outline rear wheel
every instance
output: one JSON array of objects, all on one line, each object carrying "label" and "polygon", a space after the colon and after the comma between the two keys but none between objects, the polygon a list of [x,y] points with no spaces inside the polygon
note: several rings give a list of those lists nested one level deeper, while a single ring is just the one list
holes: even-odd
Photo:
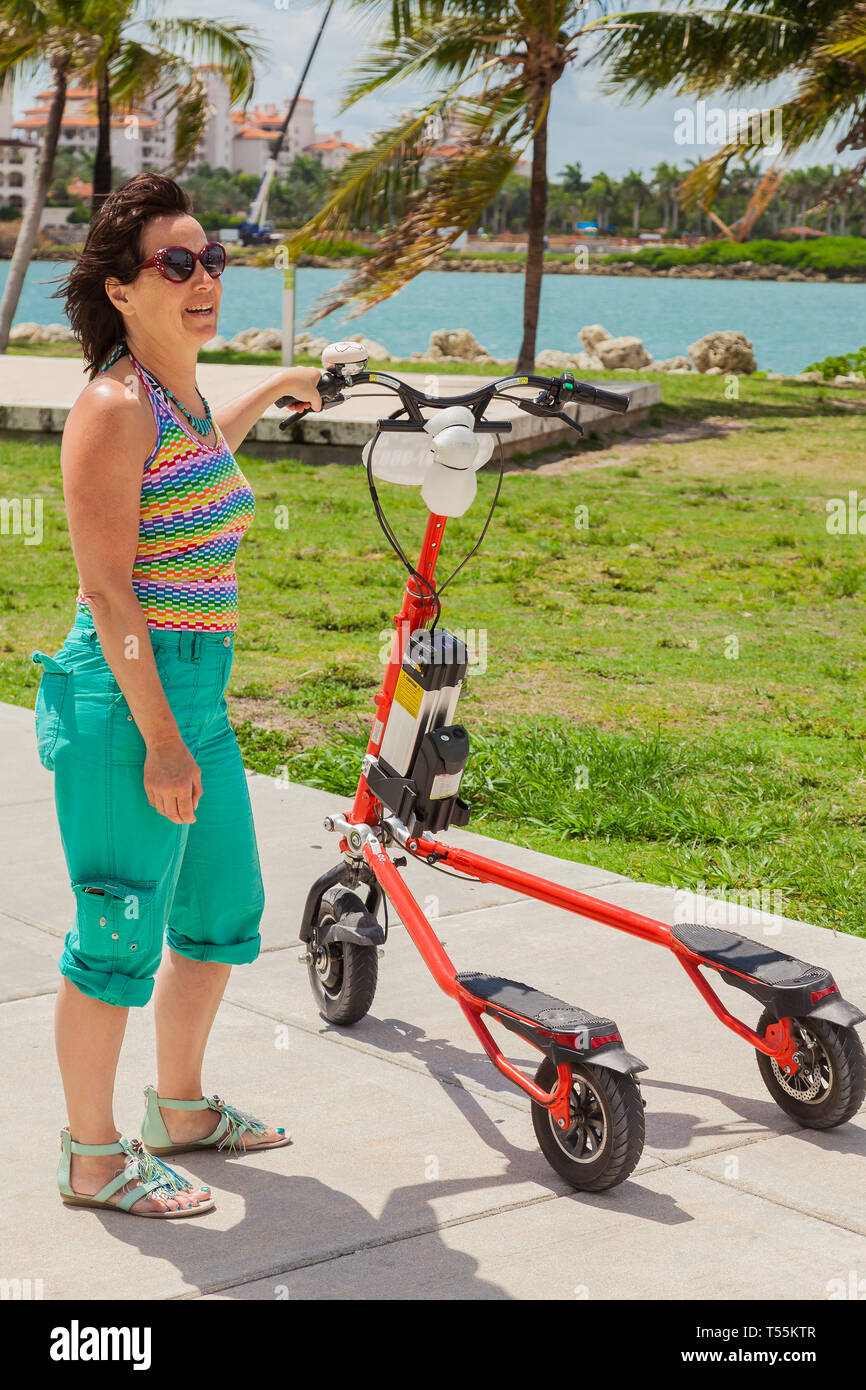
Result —
[{"label": "rear wheel", "polygon": [[378,956],[376,947],[331,940],[320,946],[319,941],[326,928],[336,921],[335,911],[340,910],[323,901],[320,906],[318,919],[308,944],[308,973],[314,997],[321,1012],[330,1022],[347,1025],[357,1022],[370,1010],[375,994],[378,977]]},{"label": "rear wheel", "polygon": [[[785,1112],[804,1126],[819,1129],[829,1129],[845,1122],[858,1112],[866,1095],[866,1057],[861,1039],[854,1029],[817,1018],[795,1018],[790,1021],[802,1060],[796,1073],[787,1077],[774,1059],[756,1050],[759,1071],[772,1097]],[[778,1020],[765,1008],[755,1030],[763,1038],[768,1026]]]},{"label": "rear wheel", "polygon": [[[561,1130],[549,1109],[532,1101],[532,1116],[535,1133],[544,1156],[557,1173],[578,1190],[603,1191],[624,1181],[633,1171],[641,1156],[645,1136],[644,1107],[638,1083],[632,1075],[574,1064],[572,1068],[572,1088],[569,1100],[570,1119],[567,1128]],[[535,1083],[552,1093],[557,1081],[557,1068],[546,1058],[536,1072]]]}]

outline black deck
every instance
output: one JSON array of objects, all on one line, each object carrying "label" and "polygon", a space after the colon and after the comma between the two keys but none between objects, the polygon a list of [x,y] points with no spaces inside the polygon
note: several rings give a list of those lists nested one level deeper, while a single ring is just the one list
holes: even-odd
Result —
[{"label": "black deck", "polygon": [[681,924],[671,927],[671,934],[689,949],[709,961],[770,985],[796,986],[827,977],[826,970],[798,960],[750,939],[715,927],[696,924]]},{"label": "black deck", "polygon": [[492,1005],[509,1011],[532,1023],[549,1030],[566,1032],[585,1027],[608,1026],[613,1030],[616,1025],[611,1020],[598,1017],[520,982],[477,972],[465,972],[456,974],[456,980],[472,994]]}]

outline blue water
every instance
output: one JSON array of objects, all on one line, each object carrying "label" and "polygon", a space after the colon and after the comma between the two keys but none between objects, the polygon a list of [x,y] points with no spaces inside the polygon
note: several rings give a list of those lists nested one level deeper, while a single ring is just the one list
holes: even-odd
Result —
[{"label": "blue water", "polygon": [[[656,359],[686,352],[688,345],[712,330],[740,329],[752,340],[760,369],[793,373],[824,356],[853,350],[866,343],[866,284],[749,282],[550,275],[543,282],[537,348],[580,349],[579,328],[600,322],[614,335],[637,335]],[[463,272],[424,272],[387,301],[351,320],[340,310],[307,329],[316,336],[349,337],[361,334],[379,341],[394,355],[426,350],[433,328],[468,328],[494,357],[516,357],[522,335],[523,274]],[[282,274],[277,270],[237,266],[226,273],[218,332],[227,338],[248,327],[280,327]],[[36,262],[30,265],[14,322],[65,322],[61,299],[51,299],[52,279],[65,274],[69,266],[60,262]],[[296,332],[318,297],[346,277],[347,271],[301,268],[296,277]],[[10,262],[0,262],[0,293],[4,285]]]}]

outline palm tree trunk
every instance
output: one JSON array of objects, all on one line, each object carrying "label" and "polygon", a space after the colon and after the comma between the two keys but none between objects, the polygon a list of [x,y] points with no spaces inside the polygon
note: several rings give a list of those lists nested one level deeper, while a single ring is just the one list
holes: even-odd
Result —
[{"label": "palm tree trunk", "polygon": [[108,57],[98,73],[97,89],[98,136],[94,162],[93,179],[93,189],[91,203],[91,217],[95,212],[111,190],[112,171],[110,147],[111,126],[110,83],[108,68]]},{"label": "palm tree trunk", "polygon": [[549,88],[543,93],[543,115],[534,135],[530,190],[529,227],[526,262],[523,314],[523,338],[516,364],[517,373],[533,373],[534,367],[540,298],[543,273],[544,238],[547,206],[547,124],[549,108]]},{"label": "palm tree trunk", "polygon": [[69,54],[52,61],[54,80],[54,91],[40,154],[38,170],[33,193],[27,204],[13,253],[0,309],[0,353],[6,353],[12,323],[37,237],[41,215],[51,182],[67,88],[67,74],[71,58]]}]

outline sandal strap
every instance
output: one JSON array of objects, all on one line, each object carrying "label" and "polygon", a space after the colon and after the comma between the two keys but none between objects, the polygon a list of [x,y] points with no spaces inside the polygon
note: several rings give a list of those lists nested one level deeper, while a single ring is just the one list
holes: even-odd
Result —
[{"label": "sandal strap", "polygon": [[105,1155],[123,1152],[121,1141],[105,1144],[86,1144],[75,1141],[70,1138],[68,1142],[72,1153],[79,1155]]},{"label": "sandal strap", "polygon": [[171,1098],[167,1098],[157,1095],[156,1099],[159,1107],[189,1110],[197,1110],[209,1108],[209,1100],[205,1097],[187,1100]]},{"label": "sandal strap", "polygon": [[178,1173],[161,1159],[145,1150],[140,1140],[121,1139],[120,1143],[128,1155],[135,1160],[135,1170],[127,1176],[137,1176],[143,1185],[153,1182],[172,1193],[187,1191],[193,1188],[193,1183]]},{"label": "sandal strap", "polygon": [[[218,1151],[227,1146],[231,1152],[240,1147],[238,1141],[246,1131],[260,1135],[267,1132],[267,1125],[247,1112],[243,1112],[221,1100],[217,1095],[205,1098],[207,1105],[221,1113],[225,1132],[217,1146]],[[219,1128],[211,1138],[215,1138],[219,1132]]]}]

